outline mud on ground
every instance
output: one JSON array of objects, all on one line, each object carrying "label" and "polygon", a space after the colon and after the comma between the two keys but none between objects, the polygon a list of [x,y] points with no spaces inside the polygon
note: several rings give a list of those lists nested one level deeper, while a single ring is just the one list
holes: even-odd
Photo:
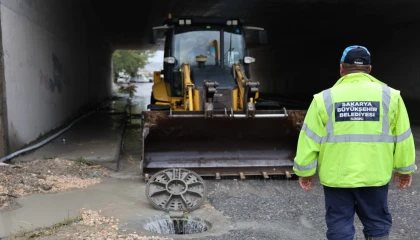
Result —
[{"label": "mud on ground", "polygon": [[119,220],[113,217],[108,217],[101,215],[99,211],[86,210],[82,209],[79,217],[74,219],[70,219],[51,227],[42,228],[27,232],[23,232],[14,236],[9,239],[18,240],[34,239],[41,240],[76,240],[80,239],[87,240],[103,240],[107,239],[118,240],[171,240],[171,238],[155,236],[140,236],[135,233],[127,234],[120,234],[118,224],[119,224]]},{"label": "mud on ground", "polygon": [[87,187],[101,182],[103,178],[110,176],[110,171],[102,166],[95,165],[81,158],[75,161],[57,158],[52,159],[45,159],[19,163],[4,165],[0,165],[0,211],[9,211],[20,207],[16,200],[17,198],[37,193],[52,193],[67,190]]}]

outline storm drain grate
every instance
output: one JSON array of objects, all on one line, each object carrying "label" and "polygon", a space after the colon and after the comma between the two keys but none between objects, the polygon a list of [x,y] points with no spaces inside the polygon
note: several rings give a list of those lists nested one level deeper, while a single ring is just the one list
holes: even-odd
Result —
[{"label": "storm drain grate", "polygon": [[145,224],[143,226],[145,230],[161,234],[177,234],[181,235],[186,234],[196,234],[206,232],[210,227],[209,223],[203,219],[199,218],[191,218],[193,219],[185,218],[176,218],[163,217],[159,218],[155,218],[151,220]]}]

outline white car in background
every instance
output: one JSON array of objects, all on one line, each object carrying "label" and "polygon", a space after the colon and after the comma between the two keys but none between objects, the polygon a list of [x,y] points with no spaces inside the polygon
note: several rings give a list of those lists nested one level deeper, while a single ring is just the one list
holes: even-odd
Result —
[{"label": "white car in background", "polygon": [[134,78],[132,78],[130,79],[130,83],[148,83],[154,81],[151,79],[149,79],[144,76],[138,76]]},{"label": "white car in background", "polygon": [[127,79],[122,77],[120,77],[117,79],[117,83],[127,83]]}]

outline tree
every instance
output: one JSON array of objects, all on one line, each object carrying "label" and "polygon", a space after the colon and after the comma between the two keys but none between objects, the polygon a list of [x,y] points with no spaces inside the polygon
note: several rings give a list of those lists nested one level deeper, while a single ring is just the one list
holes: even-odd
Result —
[{"label": "tree", "polygon": [[123,93],[128,94],[130,98],[133,98],[134,97],[134,93],[137,92],[136,89],[136,85],[133,85],[129,83],[127,86],[122,85],[120,86],[118,91],[121,93]]},{"label": "tree", "polygon": [[136,50],[116,50],[113,55],[113,62],[114,82],[117,82],[118,77],[120,72],[124,72],[128,73],[132,77],[136,77],[138,69],[142,68],[149,63],[151,58],[155,56],[155,51],[151,51],[147,50],[146,51]]}]

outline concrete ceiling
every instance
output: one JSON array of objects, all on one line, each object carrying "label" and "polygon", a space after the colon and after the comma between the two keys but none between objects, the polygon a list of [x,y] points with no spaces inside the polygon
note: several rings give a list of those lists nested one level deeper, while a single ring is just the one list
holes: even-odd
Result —
[{"label": "concrete ceiling", "polygon": [[420,20],[420,2],[415,0],[284,0],[220,0],[212,1],[206,0],[198,1],[176,0],[156,0],[147,2],[148,7],[143,1],[125,0],[115,1],[105,1],[91,0],[90,3],[95,20],[101,26],[97,33],[108,39],[114,48],[142,48],[147,47],[148,35],[151,27],[162,24],[169,12],[175,17],[184,15],[205,16],[218,16],[243,18],[252,24],[264,27],[269,30],[270,37],[276,39],[280,36],[297,38],[298,36],[309,38],[316,36],[323,38],[342,36],[344,32],[355,33],[359,35],[368,34],[373,31],[378,32],[400,27]]}]

